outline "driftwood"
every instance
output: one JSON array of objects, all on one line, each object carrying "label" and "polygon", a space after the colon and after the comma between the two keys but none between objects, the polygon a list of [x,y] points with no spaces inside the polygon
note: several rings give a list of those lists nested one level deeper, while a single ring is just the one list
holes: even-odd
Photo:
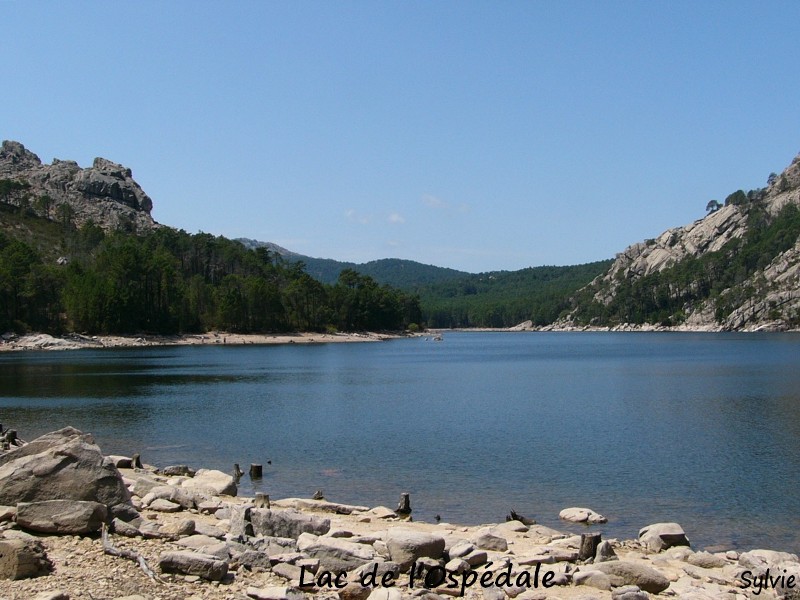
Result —
[{"label": "driftwood", "polygon": [[107,525],[104,523],[101,530],[103,547],[104,553],[110,555],[128,559],[138,563],[140,567],[149,578],[158,583],[164,583],[152,569],[151,569],[144,558],[138,552],[130,550],[117,548],[111,542],[108,535]]},{"label": "driftwood", "polygon": [[512,508],[510,512],[506,517],[506,521],[518,521],[528,526],[535,525],[536,521],[532,519],[519,514]]}]

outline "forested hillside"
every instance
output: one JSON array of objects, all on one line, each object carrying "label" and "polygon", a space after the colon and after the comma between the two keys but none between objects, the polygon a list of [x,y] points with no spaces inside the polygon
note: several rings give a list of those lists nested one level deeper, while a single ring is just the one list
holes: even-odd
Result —
[{"label": "forested hillside", "polygon": [[505,271],[477,274],[414,288],[420,297],[423,313],[423,319],[429,327],[451,328],[474,327],[510,327],[530,319],[535,327],[551,323],[570,307],[570,298],[577,290],[608,269],[612,261],[608,260],[573,266],[547,266],[528,268],[510,272]]},{"label": "forested hillside", "polygon": [[79,228],[66,224],[59,225],[16,207],[0,204],[0,330],[105,333],[161,333],[196,332],[218,329],[239,332],[338,330],[397,330],[415,326],[422,320],[418,299],[348,270],[343,272],[335,285],[325,285],[312,278],[300,264],[288,264],[265,249],[249,250],[237,242],[203,233],[193,235],[164,227],[137,236],[123,231],[107,233],[89,221]]}]

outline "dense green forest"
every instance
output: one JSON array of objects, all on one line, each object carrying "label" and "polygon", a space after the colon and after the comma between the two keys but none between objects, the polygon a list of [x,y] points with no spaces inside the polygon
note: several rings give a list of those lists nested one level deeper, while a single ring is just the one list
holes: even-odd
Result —
[{"label": "dense green forest", "polygon": [[[198,332],[217,329],[237,332],[363,330],[397,330],[416,327],[422,319],[418,297],[375,282],[372,278],[346,269],[334,285],[321,284],[306,272],[303,263],[287,263],[265,249],[249,250],[237,242],[203,233],[193,235],[165,227],[139,236],[123,233],[107,234],[90,222],[77,229],[66,224],[60,225],[0,204],[4,232],[0,230],[0,330],[105,333],[161,333]],[[56,254],[63,253],[67,260],[56,261]]]},{"label": "dense green forest", "polygon": [[[614,325],[620,323],[656,323],[670,326],[681,323],[690,308],[710,299],[714,304],[716,321],[721,321],[736,308],[765,291],[766,286],[751,278],[770,264],[775,257],[794,246],[800,234],[800,209],[794,204],[785,205],[777,215],[771,216],[760,202],[758,196],[750,198],[742,193],[733,202],[747,212],[747,230],[744,236],[732,239],[719,250],[683,260],[671,267],[634,280],[620,277],[613,299],[607,306],[596,301],[593,296],[599,289],[591,287],[581,291],[574,299],[575,317],[580,322],[597,325]],[[800,325],[799,319],[789,325]]]},{"label": "dense green forest", "polygon": [[523,269],[511,272],[496,272],[477,274],[414,288],[421,300],[424,320],[429,327],[451,328],[460,327],[509,327],[530,319],[537,326],[553,323],[570,305],[570,298],[577,290],[591,282],[594,278],[608,270],[612,262],[608,260],[572,266],[546,266]]}]

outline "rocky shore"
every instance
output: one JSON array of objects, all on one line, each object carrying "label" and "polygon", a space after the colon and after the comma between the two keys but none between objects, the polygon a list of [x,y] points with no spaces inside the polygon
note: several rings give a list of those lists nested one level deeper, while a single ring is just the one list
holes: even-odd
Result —
[{"label": "rocky shore", "polygon": [[5,448],[0,453],[0,600],[301,600],[305,599],[396,600],[415,597],[434,600],[456,597],[491,600],[543,600],[551,598],[635,600],[664,597],[695,599],[793,598],[800,581],[800,563],[796,555],[768,550],[711,553],[694,551],[686,534],[676,522],[645,525],[635,540],[603,540],[590,526],[605,519],[589,508],[568,508],[560,514],[561,519],[588,524],[584,535],[570,535],[540,525],[512,512],[506,522],[467,527],[456,524],[416,522],[402,500],[396,509],[345,505],[323,499],[237,497],[237,478],[225,473],[176,465],[160,469],[140,463],[140,457],[105,456],[89,435],[68,427],[24,444],[7,432],[1,433]]},{"label": "rocky shore", "polygon": [[399,334],[369,332],[355,333],[300,333],[278,334],[242,334],[222,332],[211,332],[203,334],[121,336],[92,336],[77,334],[68,334],[57,337],[40,333],[21,336],[11,333],[0,335],[0,351],[45,350],[70,350],[92,348],[125,348],[155,346],[214,345],[286,344],[368,342],[382,341],[404,336]]}]

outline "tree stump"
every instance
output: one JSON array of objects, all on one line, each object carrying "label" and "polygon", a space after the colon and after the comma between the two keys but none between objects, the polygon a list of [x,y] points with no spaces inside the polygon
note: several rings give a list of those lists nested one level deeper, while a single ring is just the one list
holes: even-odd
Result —
[{"label": "tree stump", "polygon": [[402,493],[400,499],[397,509],[395,511],[398,515],[403,516],[408,516],[412,511],[410,503],[410,493]]},{"label": "tree stump", "polygon": [[235,462],[233,472],[233,477],[238,481],[244,474],[242,470],[241,471],[240,466],[237,462],[236,464]]},{"label": "tree stump", "polygon": [[255,494],[254,504],[255,508],[263,508],[270,509],[270,497],[268,494],[259,492]]},{"label": "tree stump", "polygon": [[581,541],[578,559],[583,560],[594,559],[596,554],[597,548],[601,541],[601,533],[588,533],[586,534],[581,534]]},{"label": "tree stump", "polygon": [[263,468],[261,464],[250,464],[249,474],[252,479],[261,479],[263,474]]},{"label": "tree stump", "polygon": [[139,453],[137,453],[132,456],[131,462],[134,469],[142,469],[143,467]]}]

